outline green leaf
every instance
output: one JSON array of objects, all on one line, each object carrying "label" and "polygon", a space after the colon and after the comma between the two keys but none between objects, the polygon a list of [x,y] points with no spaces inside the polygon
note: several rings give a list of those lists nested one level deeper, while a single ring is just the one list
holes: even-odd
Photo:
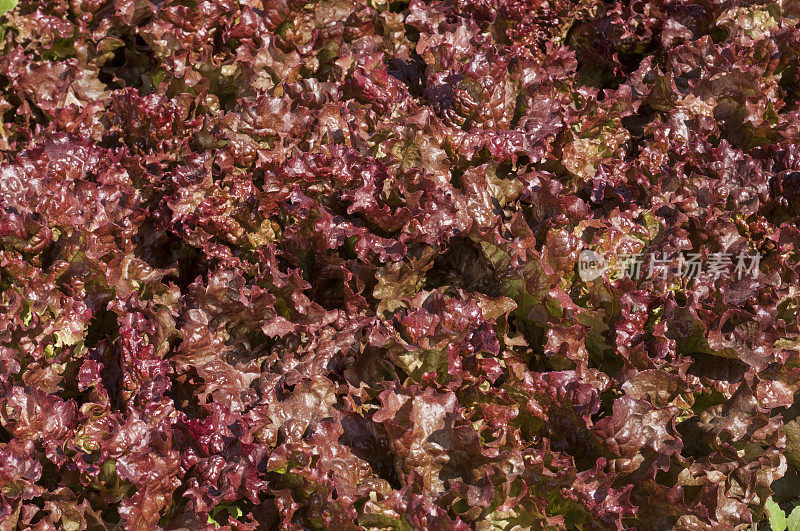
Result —
[{"label": "green leaf", "polygon": [[796,506],[792,511],[789,516],[787,522],[788,527],[788,531],[800,531],[800,506]]},{"label": "green leaf", "polygon": [[[230,503],[221,503],[214,507],[210,512],[207,523],[215,525],[217,528],[225,524],[229,523],[231,518],[235,520],[241,517],[244,513],[240,507]],[[227,517],[223,515],[227,511]]]},{"label": "green leaf", "polygon": [[0,0],[0,15],[4,14],[10,11],[15,8],[19,0]]},{"label": "green leaf", "polygon": [[[32,312],[26,303],[26,306],[21,316],[22,321],[25,326],[31,325],[30,324],[32,320]],[[4,0],[0,0],[0,2],[2,1]]]},{"label": "green leaf", "polygon": [[769,521],[772,531],[785,531],[787,528],[787,519],[785,513],[771,497],[766,501],[765,507],[768,513]]}]

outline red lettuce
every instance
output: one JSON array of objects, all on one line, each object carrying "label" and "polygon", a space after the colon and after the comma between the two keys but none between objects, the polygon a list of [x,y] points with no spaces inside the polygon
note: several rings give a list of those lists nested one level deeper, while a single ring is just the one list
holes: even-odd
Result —
[{"label": "red lettuce", "polygon": [[[794,395],[799,391],[800,125],[800,11],[790,3],[560,0],[315,1],[273,0],[23,0],[0,16],[0,514],[3,529],[211,529],[224,526],[234,529],[740,529],[765,521],[768,498],[786,510],[797,504],[800,430]],[[725,255],[733,261],[715,274],[659,274],[650,259],[674,261],[692,254],[705,265]],[[581,274],[584,249],[609,265],[596,279]],[[621,274],[625,254],[643,256],[641,275]],[[761,260],[743,276],[733,269],[740,254]]]}]

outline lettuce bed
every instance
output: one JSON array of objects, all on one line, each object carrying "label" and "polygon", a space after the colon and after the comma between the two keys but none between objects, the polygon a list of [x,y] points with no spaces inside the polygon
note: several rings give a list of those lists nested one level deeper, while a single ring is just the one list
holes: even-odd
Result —
[{"label": "lettuce bed", "polygon": [[[800,8],[796,2],[536,0],[371,1],[225,0],[23,0],[0,18],[0,518],[3,529],[271,529],[741,529],[766,519],[766,502],[790,512],[799,491],[800,431],[793,394],[800,389],[798,310],[800,303]],[[705,266],[693,276],[644,264],[641,276],[621,274],[622,254],[676,261],[691,253]],[[595,279],[582,274],[581,250],[592,249],[609,267]],[[759,267],[737,275],[736,256],[760,257]],[[708,264],[732,257],[715,271]]]}]

